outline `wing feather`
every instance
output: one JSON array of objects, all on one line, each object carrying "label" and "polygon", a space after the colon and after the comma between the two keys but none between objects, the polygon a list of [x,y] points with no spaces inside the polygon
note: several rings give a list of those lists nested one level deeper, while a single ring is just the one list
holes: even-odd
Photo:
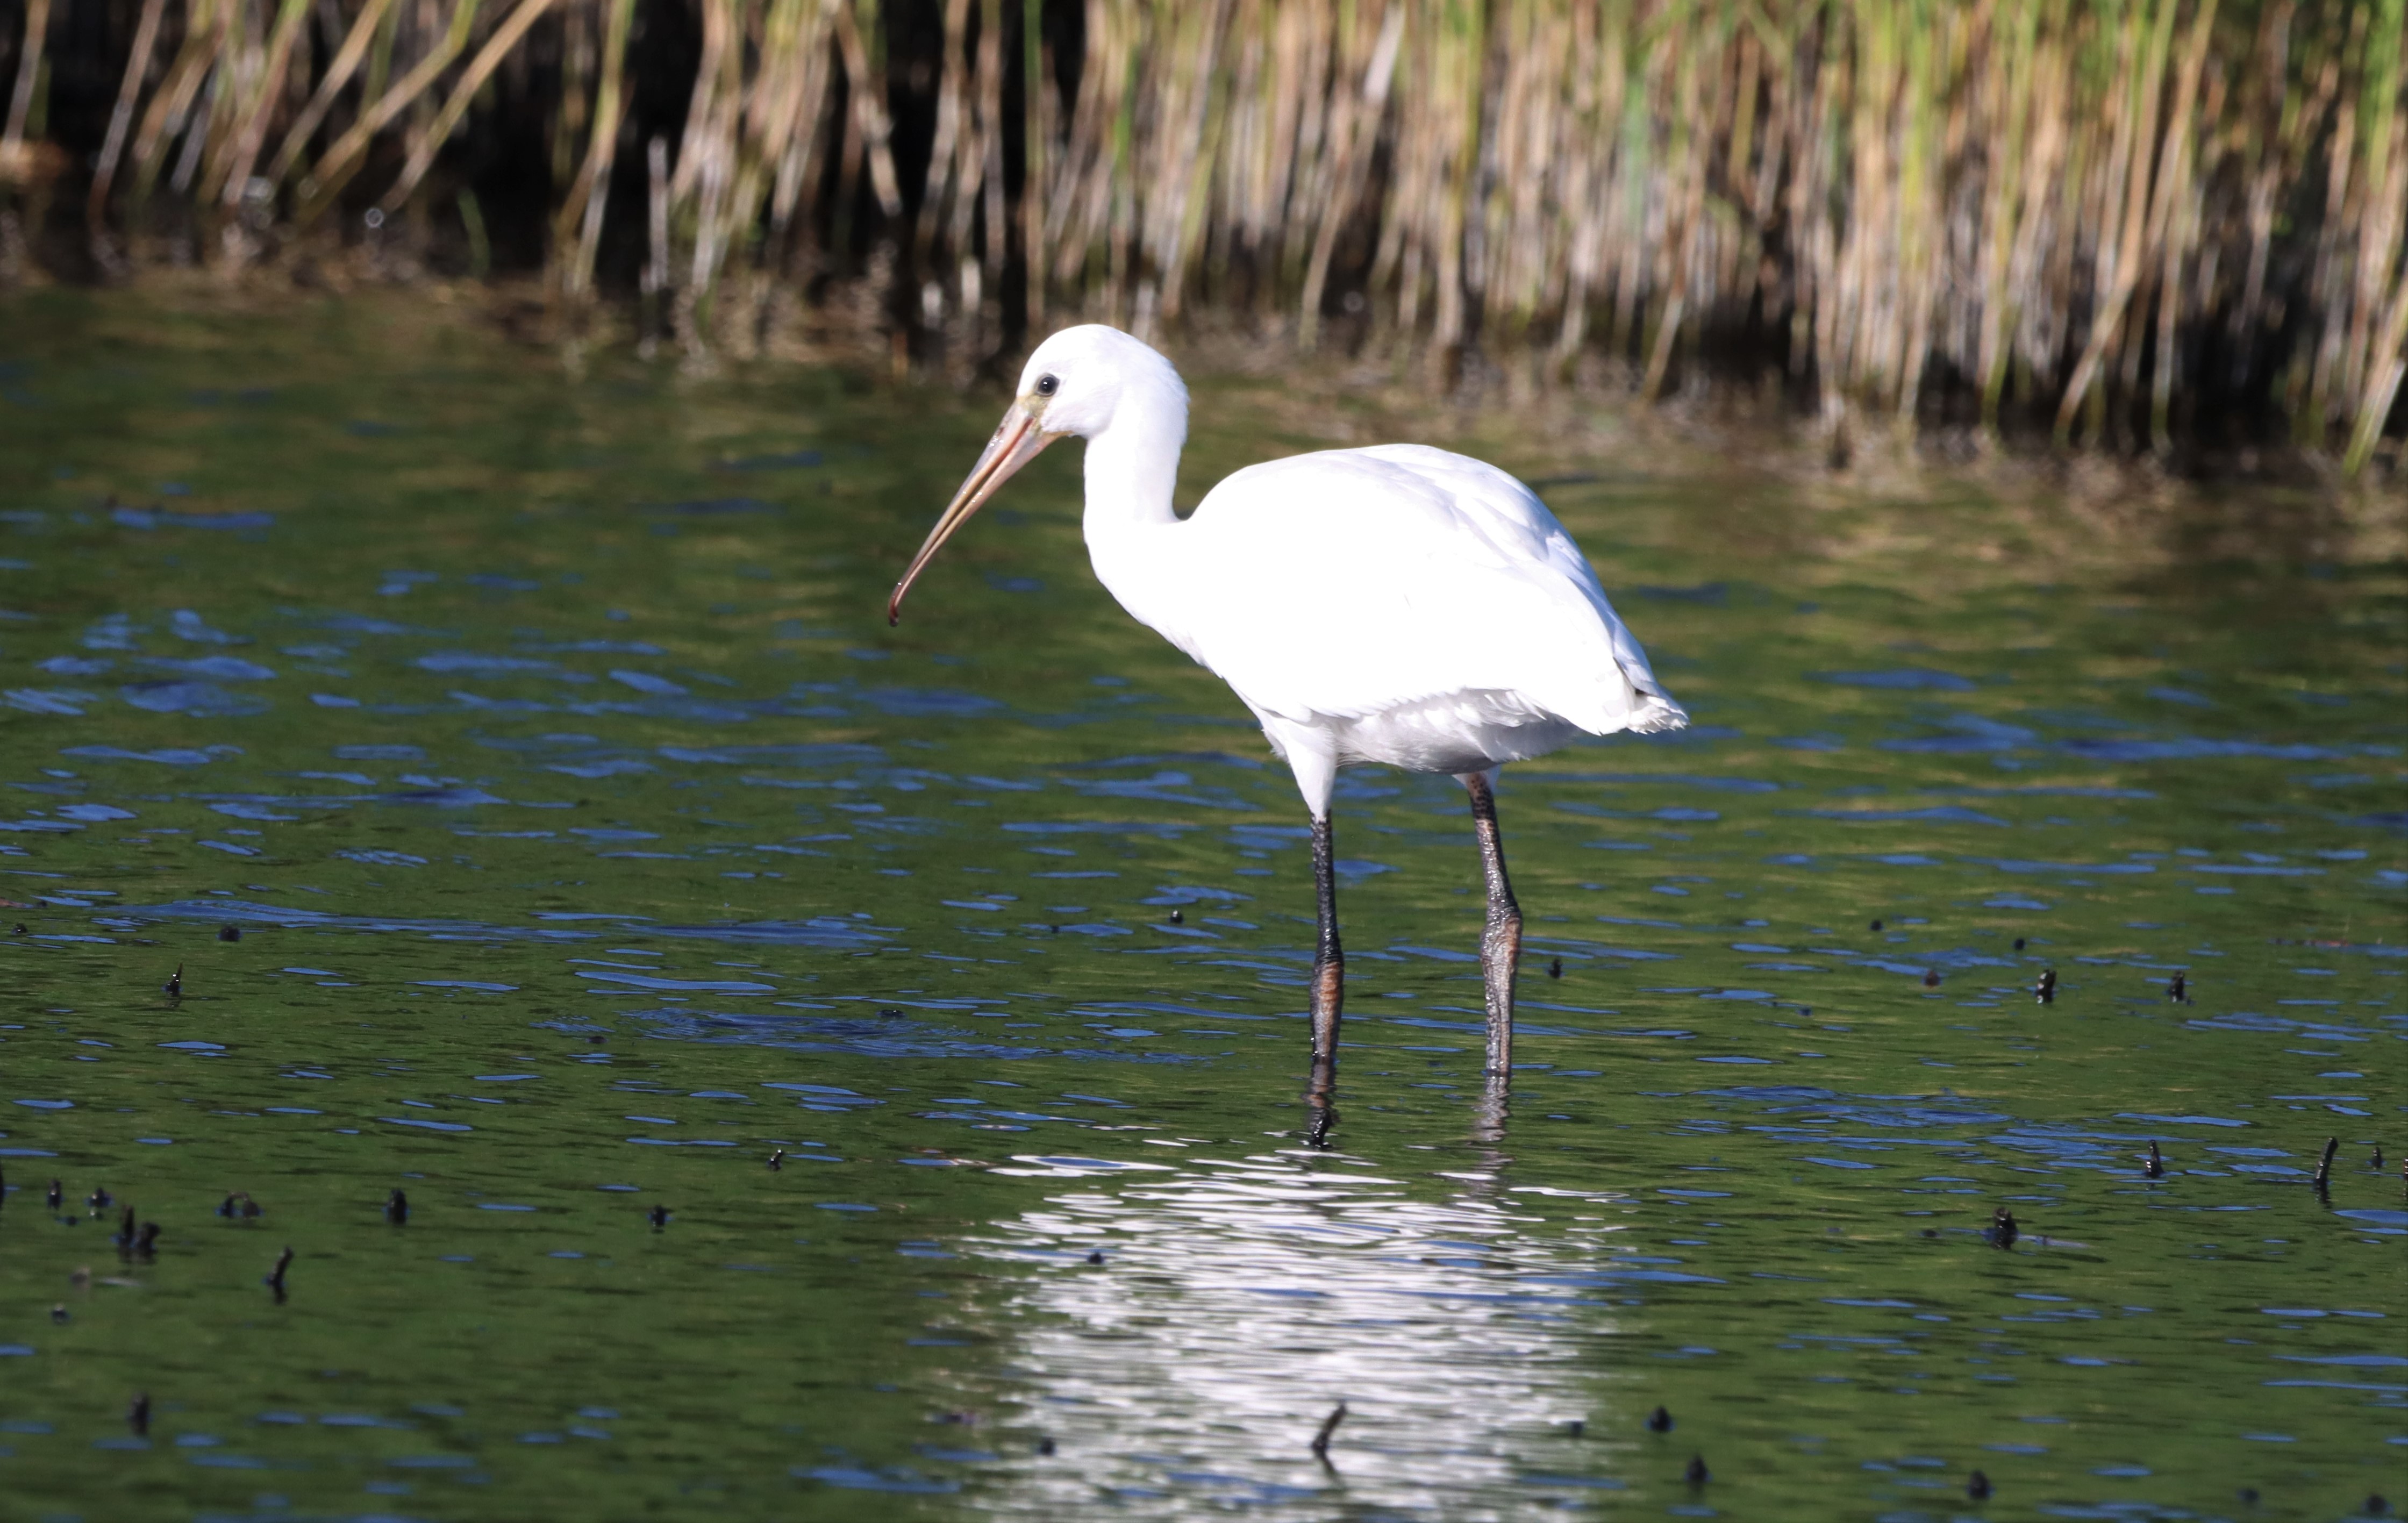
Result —
[{"label": "wing feather", "polygon": [[1260,711],[1304,723],[1314,716],[1355,719],[1446,695],[1478,692],[1507,696],[1593,732],[1675,727],[1687,718],[1664,693],[1575,542],[1530,489],[1505,472],[1468,457],[1424,446],[1398,445],[1295,456],[1235,472],[1206,497],[1179,539],[1191,597],[1165,630]]}]

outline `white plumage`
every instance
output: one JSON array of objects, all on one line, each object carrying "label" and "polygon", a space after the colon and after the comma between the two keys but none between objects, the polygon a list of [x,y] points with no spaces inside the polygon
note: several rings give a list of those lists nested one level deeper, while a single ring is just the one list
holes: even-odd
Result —
[{"label": "white plumage", "polygon": [[1306,800],[1317,815],[1326,807],[1321,763],[1381,762],[1412,771],[1463,773],[1546,754],[1581,733],[1670,728],[1686,717],[1663,693],[1576,545],[1544,505],[1519,481],[1482,462],[1426,446],[1396,445],[1308,454],[1241,469],[1216,487],[1183,525],[1158,533],[1157,577],[1121,600],[1225,680],[1254,711],[1281,754],[1311,772]]},{"label": "white plumage", "polygon": [[1459,453],[1406,444],[1312,453],[1250,467],[1226,478],[1182,522],[1173,510],[1173,486],[1186,428],[1187,395],[1170,363],[1144,343],[1109,327],[1088,324],[1053,335],[1026,361],[1016,399],[982,456],[895,589],[889,619],[938,549],[1018,468],[1056,438],[1086,439],[1084,535],[1096,573],[1126,611],[1229,683],[1291,768],[1312,817],[1321,930],[1313,993],[1314,1086],[1325,1133],[1334,1076],[1340,979],[1327,813],[1337,768],[1359,761],[1457,776],[1469,791],[1488,882],[1489,927],[1483,942],[1490,1020],[1489,1071],[1501,1076],[1510,1065],[1511,1006],[1521,921],[1506,875],[1488,779],[1498,766],[1551,753],[1579,735],[1681,728],[1688,716],[1661,688],[1579,548],[1534,492],[1506,472]]},{"label": "white plumage", "polygon": [[1054,438],[1075,434],[1087,438],[1085,532],[1096,572],[1125,610],[1228,682],[1292,768],[1312,814],[1325,815],[1336,767],[1366,761],[1423,772],[1472,773],[1551,752],[1579,735],[1679,728],[1687,715],[1663,690],[1570,535],[1528,487],[1497,467],[1432,447],[1402,444],[1311,453],[1244,467],[1220,482],[1182,522],[1170,499],[1186,424],[1186,393],[1168,361],[1137,338],[1092,324],[1056,333],[1027,360],[1015,409],[903,583],[1003,478]]}]

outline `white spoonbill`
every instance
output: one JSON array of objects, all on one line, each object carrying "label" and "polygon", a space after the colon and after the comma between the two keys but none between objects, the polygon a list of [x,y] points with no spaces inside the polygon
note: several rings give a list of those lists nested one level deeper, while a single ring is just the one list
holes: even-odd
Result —
[{"label": "white spoonbill", "polygon": [[1220,482],[1183,522],[1173,511],[1173,489],[1187,423],[1187,392],[1169,361],[1144,342],[1106,325],[1078,325],[1053,335],[1031,354],[1000,427],[893,591],[889,620],[937,552],[1011,476],[1055,438],[1085,438],[1083,532],[1096,575],[1129,613],[1223,679],[1256,716],[1273,750],[1290,765],[1311,816],[1319,934],[1312,989],[1312,1099],[1326,1115],[1334,1083],[1342,989],[1329,809],[1336,769],[1357,761],[1455,776],[1468,790],[1486,881],[1488,915],[1482,944],[1490,1075],[1510,1070],[1513,987],[1523,922],[1506,873],[1491,784],[1501,764],[1547,754],[1580,735],[1681,728],[1688,716],[1662,689],[1576,543],[1529,487],[1495,466],[1431,447],[1401,444],[1310,453],[1245,467]]}]

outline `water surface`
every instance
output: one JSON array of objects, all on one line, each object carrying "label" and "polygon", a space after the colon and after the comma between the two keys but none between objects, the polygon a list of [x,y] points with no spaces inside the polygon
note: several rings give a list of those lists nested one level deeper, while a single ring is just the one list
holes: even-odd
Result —
[{"label": "water surface", "polygon": [[[1477,869],[1459,790],[1443,780],[1353,770],[1337,806],[1351,981],[1336,1148],[1301,1146],[1310,877],[1294,789],[1226,690],[1112,608],[1078,549],[1075,452],[1055,451],[947,552],[897,631],[881,625],[883,592],[991,427],[997,399],[876,390],[833,370],[768,368],[697,381],[606,354],[566,375],[558,359],[381,298],[208,313],[124,295],[35,294],[0,314],[0,1516],[113,1518],[871,1517],[2334,1517],[2408,1490],[2408,1344],[2401,1339],[2401,626],[2398,568],[2292,561],[2278,532],[2240,563],[2122,553],[2071,514],[1958,487],[1801,487],[1659,450],[1482,424],[1477,447],[1544,485],[1698,725],[1680,736],[1604,740],[1507,771],[1499,800],[1530,935],[1510,1115],[1481,1124]],[[1182,499],[1241,463],[1373,425],[1336,407],[1203,385]],[[163,1230],[150,1257],[113,1243],[125,1207]],[[1324,1468],[1306,1444],[1338,1401],[1349,1408]]]}]

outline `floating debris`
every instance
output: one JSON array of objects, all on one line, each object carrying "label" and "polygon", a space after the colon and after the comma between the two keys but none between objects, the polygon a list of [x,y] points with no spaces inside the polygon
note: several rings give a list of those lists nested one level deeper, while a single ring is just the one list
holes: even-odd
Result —
[{"label": "floating debris", "polygon": [[1923,985],[1927,988],[1936,988],[1940,986],[1942,980],[1940,972],[1935,969],[1926,970],[1922,980]]},{"label": "floating debris", "polygon": [[1092,1250],[1086,1257],[1085,1262],[1091,1265],[1102,1265],[1105,1261],[1105,1257],[1100,1250]]},{"label": "floating debris", "polygon": [[136,1437],[147,1437],[150,1415],[150,1398],[147,1392],[137,1392],[130,1401],[126,1414],[126,1421],[131,1431]]},{"label": "floating debris", "polygon": [[1882,932],[1885,928],[1883,919],[1875,918],[1870,921],[1869,929],[1873,932]]},{"label": "floating debris", "polygon": [[144,1223],[134,1247],[135,1256],[147,1261],[155,1257],[157,1242],[162,1232],[160,1225],[154,1221]]},{"label": "floating debris", "polygon": [[656,1204],[647,1213],[647,1218],[654,1231],[659,1231],[665,1228],[670,1219],[670,1214],[665,1206]]},{"label": "floating debris", "polygon": [[2011,1248],[2020,1236],[2018,1225],[2012,1212],[2002,1204],[1994,1211],[1993,1222],[1986,1237],[1993,1246],[2002,1249]]},{"label": "floating debris", "polygon": [[137,1224],[135,1210],[129,1206],[124,1209],[119,1228],[113,1240],[121,1257],[130,1257],[137,1233]]},{"label": "floating debris", "polygon": [[1583,1418],[1569,1419],[1565,1424],[1567,1436],[1577,1439],[1584,1436],[1585,1426]]},{"label": "floating debris", "polygon": [[1711,1480],[1711,1473],[1700,1455],[1693,1455],[1684,1472],[1684,1478],[1687,1484],[1693,1487],[1702,1487]]},{"label": "floating debris", "polygon": [[55,1325],[64,1325],[71,1320],[71,1314],[64,1303],[54,1303],[50,1313],[50,1319]]},{"label": "floating debris", "polygon": [[2057,985],[2057,973],[2052,967],[2042,971],[2034,989],[2036,1002],[2042,1004],[2053,1004]]},{"label": "floating debris", "polygon": [[2337,1136],[2329,1136],[2313,1177],[2313,1185],[2320,1193],[2329,1192],[2330,1171],[2339,1144]]},{"label": "floating debris", "polygon": [[1560,979],[1563,975],[1563,965],[1560,956],[1551,960],[1548,970],[1549,977],[1555,979]]},{"label": "floating debris", "polygon": [[161,988],[169,999],[179,999],[183,992],[182,977],[184,966],[179,963],[175,971]]},{"label": "floating debris", "polygon": [[2177,970],[2171,979],[2168,988],[2169,1002],[2186,1004],[2190,1002],[2188,995],[2185,972]]},{"label": "floating debris", "polygon": [[1976,1469],[1969,1476],[1965,1491],[1971,1500],[1978,1501],[1988,1500],[1992,1494],[1992,1486],[1990,1480],[1983,1471]]},{"label": "floating debris", "polygon": [[1311,1451],[1326,1464],[1328,1446],[1335,1432],[1349,1413],[1345,1403],[1342,1400],[1323,1421],[1310,1444]]},{"label": "floating debris", "polygon": [[2164,1177],[2165,1170],[2157,1142],[2153,1140],[2149,1143],[2148,1158],[2144,1168],[2144,1176],[2153,1179]]},{"label": "floating debris", "polygon": [[230,1219],[257,1220],[264,1213],[263,1207],[246,1192],[236,1191],[228,1194],[217,1209],[216,1214],[222,1217]]},{"label": "floating debris", "polygon": [[281,1305],[286,1298],[286,1273],[294,1257],[294,1251],[289,1245],[283,1248],[272,1272],[264,1281],[274,1292],[277,1302]]},{"label": "floating debris", "polygon": [[395,1227],[407,1225],[409,1214],[409,1204],[405,1192],[397,1187],[390,1190],[388,1198],[383,1207],[383,1214],[388,1223]]},{"label": "floating debris", "polygon": [[232,925],[224,925],[218,930],[217,939],[222,942],[239,942],[242,939],[242,933],[239,927]]},{"label": "floating debris", "polygon": [[781,1147],[774,1149],[767,1160],[767,1166],[772,1171],[781,1171],[782,1168],[782,1163],[786,1156],[785,1150]]},{"label": "floating debris", "polygon": [[1646,1418],[1645,1425],[1649,1431],[1658,1433],[1672,1431],[1674,1421],[1667,1407],[1658,1404]]},{"label": "floating debris", "polygon": [[104,1187],[96,1186],[87,1198],[85,1202],[91,1214],[96,1217],[113,1203],[113,1198]]},{"label": "floating debris", "polygon": [[2013,949],[2018,953],[2026,950],[2027,939],[2022,937],[2016,937],[2013,943]]},{"label": "floating debris", "polygon": [[64,1200],[63,1184],[61,1180],[54,1178],[49,1184],[46,1199],[47,1206],[50,1211],[55,1212],[61,1208]]},{"label": "floating debris", "polygon": [[1037,1441],[1036,1451],[1039,1456],[1054,1456],[1056,1452],[1056,1441],[1050,1437],[1041,1437]]}]

